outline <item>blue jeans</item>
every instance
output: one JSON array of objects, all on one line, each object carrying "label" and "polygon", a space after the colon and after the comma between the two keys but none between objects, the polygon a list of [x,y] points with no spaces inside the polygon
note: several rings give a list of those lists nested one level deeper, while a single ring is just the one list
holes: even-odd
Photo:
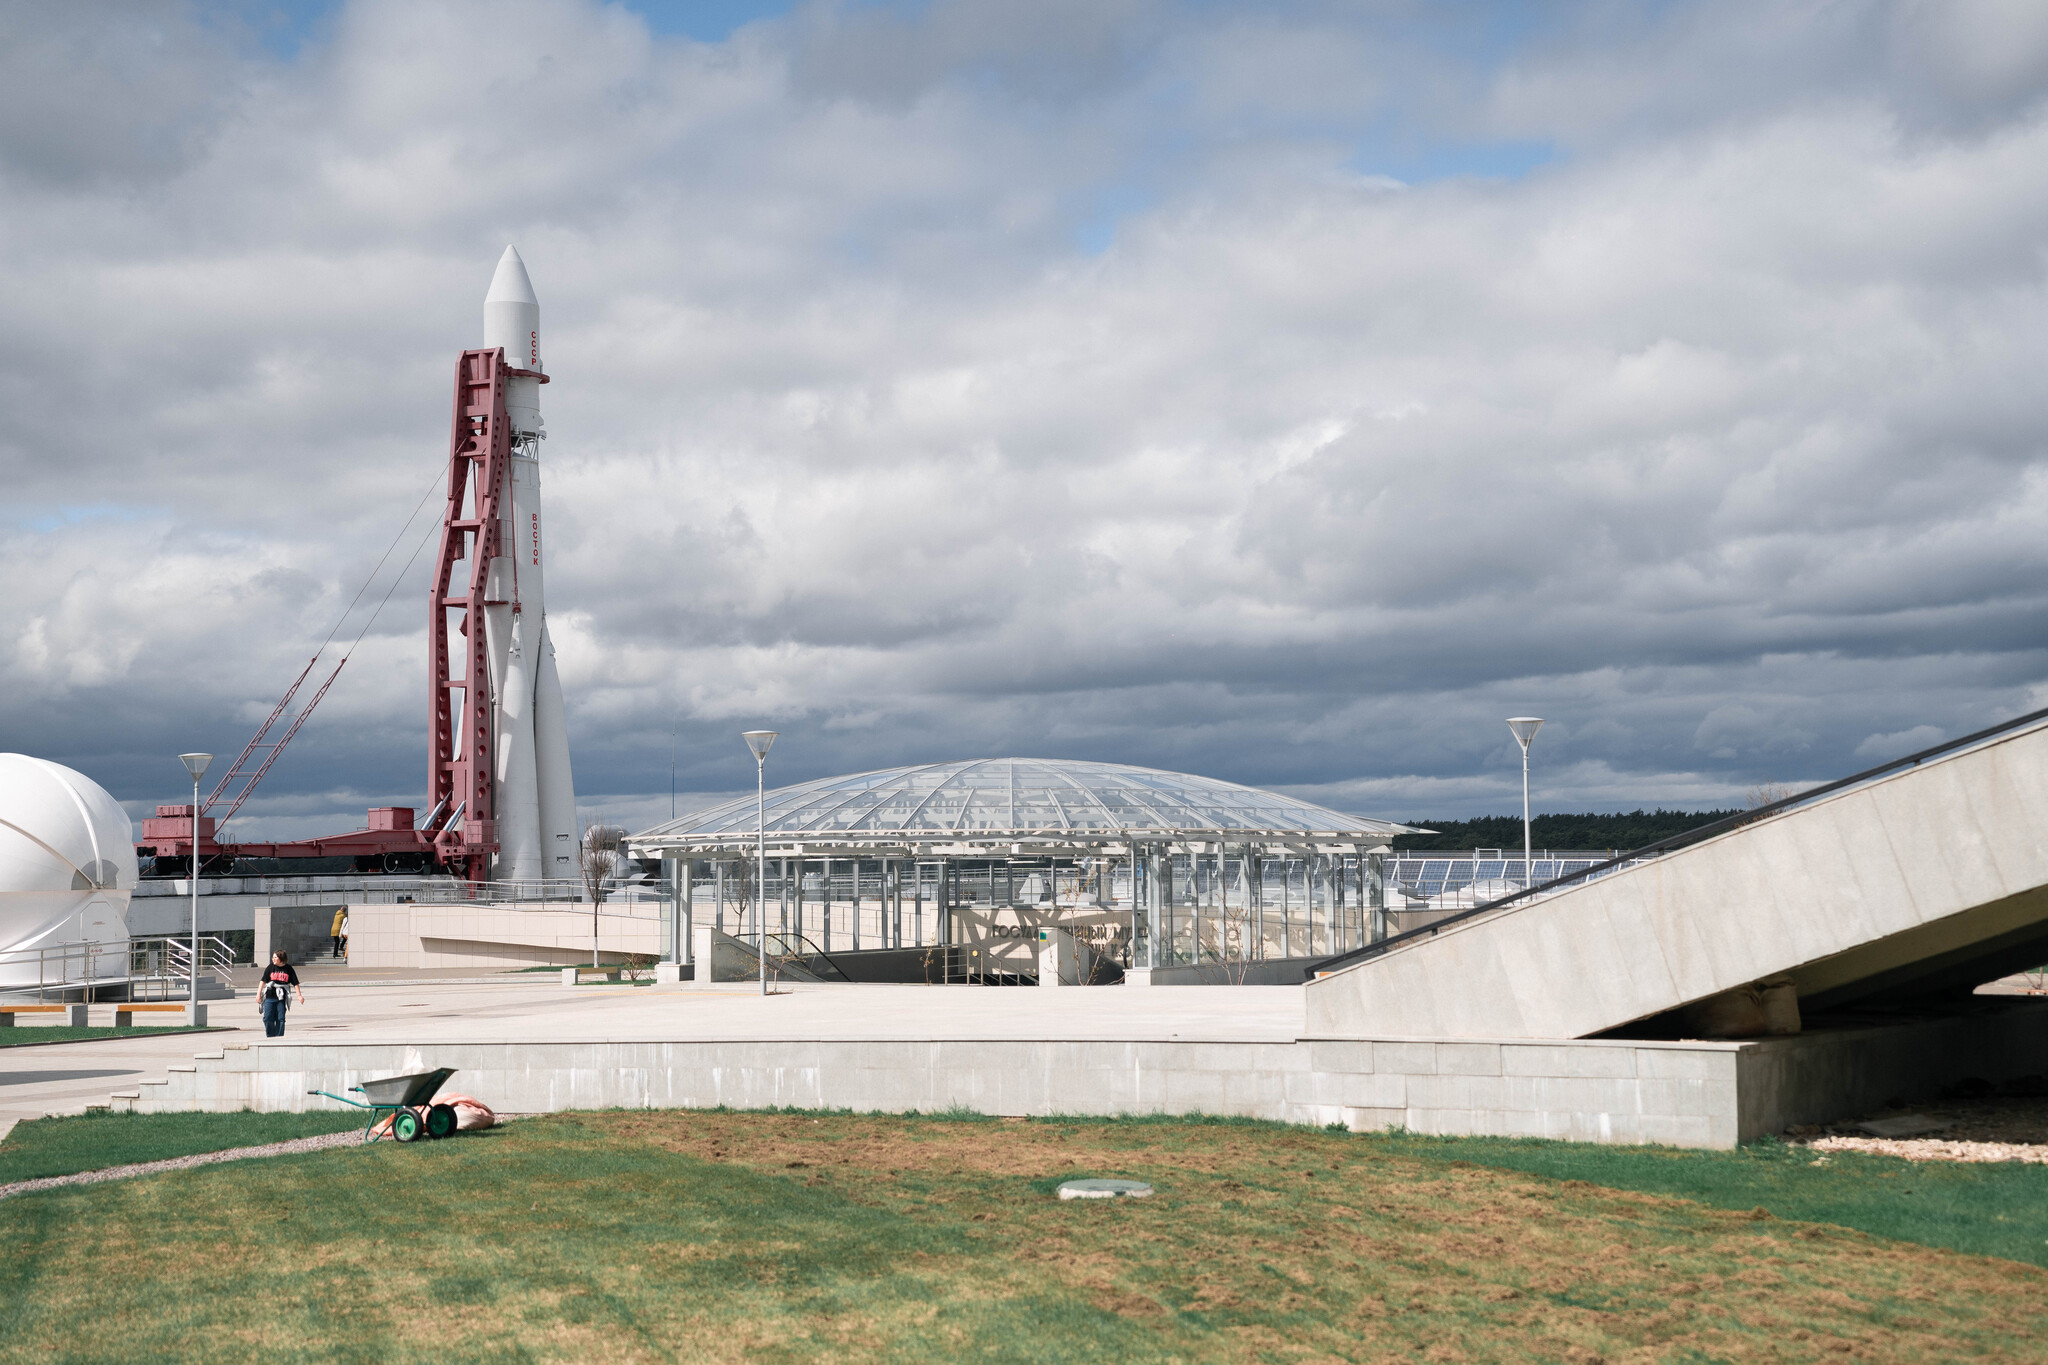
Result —
[{"label": "blue jeans", "polygon": [[260,1002],[261,1014],[267,1037],[279,1037],[284,1035],[288,1001],[267,999]]}]

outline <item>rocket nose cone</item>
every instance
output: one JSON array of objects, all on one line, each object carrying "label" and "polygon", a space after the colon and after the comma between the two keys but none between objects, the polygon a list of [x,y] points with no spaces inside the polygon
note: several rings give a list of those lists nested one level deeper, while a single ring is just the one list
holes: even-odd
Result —
[{"label": "rocket nose cone", "polygon": [[508,245],[496,268],[486,299],[486,303],[514,303],[537,304],[537,299],[522,259],[513,246]]}]

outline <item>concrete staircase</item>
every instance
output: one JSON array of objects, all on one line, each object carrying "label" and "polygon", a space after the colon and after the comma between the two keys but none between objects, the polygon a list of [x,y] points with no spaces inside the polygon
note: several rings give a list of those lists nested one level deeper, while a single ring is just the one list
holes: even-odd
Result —
[{"label": "concrete staircase", "polygon": [[2036,724],[1795,808],[1631,869],[1446,928],[1312,982],[1306,987],[1309,1032],[1352,1037],[1585,1038],[1735,992],[1792,989],[1806,1018],[1832,1010],[1898,1010],[1958,1003],[1980,984],[2048,961],[2048,724]]},{"label": "concrete staircase", "polygon": [[112,1093],[108,1107],[114,1112],[150,1113],[201,1110],[216,1111],[258,1107],[251,1098],[239,1104],[232,1101],[243,1095],[253,1096],[254,1067],[249,1044],[229,1044],[217,1051],[195,1054],[192,1063],[169,1065],[165,1078],[140,1081],[133,1089]]}]

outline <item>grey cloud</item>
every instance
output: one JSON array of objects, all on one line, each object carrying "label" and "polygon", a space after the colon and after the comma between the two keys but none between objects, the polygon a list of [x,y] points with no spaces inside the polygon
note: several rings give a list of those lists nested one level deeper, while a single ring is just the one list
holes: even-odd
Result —
[{"label": "grey cloud", "polygon": [[1985,133],[2037,106],[2048,87],[2048,20],[2024,0],[1739,0],[1717,5],[1590,4],[1558,8],[1524,51],[1515,55],[1488,103],[1488,122],[1498,130],[1598,141],[1660,137],[1688,125],[1738,125],[1771,116],[1791,102],[1880,108],[1897,126],[1934,138]]},{"label": "grey cloud", "polygon": [[[1909,5],[1747,7],[1614,6],[1556,10],[1502,56],[1416,7],[817,7],[711,45],[651,38],[624,9],[558,0],[491,6],[369,0],[285,68],[164,10],[166,82],[200,81],[217,96],[163,108],[180,149],[140,191],[85,162],[44,172],[42,132],[0,124],[12,256],[0,266],[9,519],[0,528],[0,744],[77,762],[130,800],[177,799],[164,758],[190,746],[236,752],[440,472],[452,352],[472,341],[491,261],[516,238],[546,309],[550,590],[582,790],[615,811],[662,809],[671,725],[684,790],[722,793],[752,781],[733,732],[764,719],[786,732],[775,765],[785,778],[971,754],[1048,753],[1132,761],[1317,792],[1372,813],[1452,815],[1497,804],[1520,769],[1501,716],[1543,713],[1544,803],[1723,802],[1755,783],[1836,776],[1903,734],[1963,732],[2027,707],[2048,674],[2041,287],[2048,119],[2036,98],[2027,15],[1984,4],[1954,53],[1905,36],[1931,12]],[[246,815],[251,830],[340,828],[356,805],[413,799],[422,771],[419,568]],[[1565,154],[1530,176],[1392,185],[1361,170],[1359,147],[1503,136],[1557,138]],[[1108,249],[1079,251],[1070,232],[1106,185],[1133,189]]]},{"label": "grey cloud", "polygon": [[794,20],[793,91],[812,98],[853,98],[902,109],[939,86],[961,83],[991,84],[1007,95],[1038,103],[1113,96],[1144,73],[1147,56],[1178,27],[1167,7],[1148,0],[1049,0],[1024,7],[995,0],[967,0],[920,10],[904,7],[813,4]]},{"label": "grey cloud", "polygon": [[1872,734],[1858,744],[1853,752],[1857,757],[1878,761],[1895,758],[1935,746],[1948,737],[1938,726],[1922,725],[1889,734]]},{"label": "grey cloud", "polygon": [[0,155],[0,168],[25,183],[61,187],[95,184],[140,188],[173,178],[192,166],[232,103],[242,76],[229,33],[194,24],[190,7],[178,0],[136,0],[104,8],[15,2],[0,6]]}]

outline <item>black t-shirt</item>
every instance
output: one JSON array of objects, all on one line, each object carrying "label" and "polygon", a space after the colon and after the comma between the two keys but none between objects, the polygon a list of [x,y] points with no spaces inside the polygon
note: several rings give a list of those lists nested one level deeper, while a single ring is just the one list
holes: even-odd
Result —
[{"label": "black t-shirt", "polygon": [[299,982],[295,969],[289,965],[273,963],[265,968],[262,976],[263,986],[261,997],[267,999],[289,999],[289,987],[298,986]]}]

